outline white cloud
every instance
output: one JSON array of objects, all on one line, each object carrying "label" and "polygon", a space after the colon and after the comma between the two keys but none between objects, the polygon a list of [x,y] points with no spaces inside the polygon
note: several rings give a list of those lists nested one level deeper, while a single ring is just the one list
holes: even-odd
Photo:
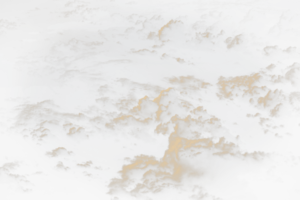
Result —
[{"label": "white cloud", "polygon": [[84,114],[80,112],[78,113],[66,113],[58,111],[59,106],[54,103],[53,100],[48,99],[35,103],[37,104],[31,104],[27,103],[25,104],[21,104],[13,109],[18,113],[14,119],[15,121],[10,128],[11,131],[17,132],[22,134],[25,139],[29,137],[39,145],[47,140],[57,138],[56,134],[53,132],[59,132],[62,128],[61,124],[66,121],[77,121],[75,122],[83,121],[87,121],[88,117]]},{"label": "white cloud", "polygon": [[87,161],[80,163],[76,163],[76,166],[82,168],[91,168],[93,164],[94,164],[92,160],[87,160]]},{"label": "white cloud", "polygon": [[64,161],[58,161],[57,164],[52,168],[57,171],[62,171],[67,172],[71,170],[72,169],[68,166],[65,166],[63,162]]},{"label": "white cloud", "polygon": [[245,34],[241,33],[237,35],[236,35],[233,37],[227,37],[224,41],[225,45],[226,43],[226,48],[229,50],[239,50],[245,47],[248,42],[246,38]]},{"label": "white cloud", "polygon": [[155,50],[150,50],[146,48],[136,50],[133,48],[131,48],[129,52],[130,54],[134,54],[142,56],[149,56],[156,55],[157,53],[157,51]]},{"label": "white cloud", "polygon": [[238,99],[248,103],[254,107],[260,110],[264,110],[269,112],[269,116],[272,117],[278,118],[289,113],[288,109],[287,98],[286,94],[280,89],[271,90],[266,84],[270,83],[267,78],[265,78],[263,72],[257,72],[249,75],[245,75],[225,78],[227,77],[220,76],[217,83],[218,88],[218,92],[216,94],[219,99],[222,100],[226,99],[232,101],[235,99]]},{"label": "white cloud", "polygon": [[177,63],[178,61],[179,64],[183,64],[186,63],[184,59],[184,58],[177,57],[173,57],[174,61],[175,59]]},{"label": "white cloud", "polygon": [[80,126],[77,128],[74,126],[68,129],[70,130],[67,132],[67,136],[76,140],[85,140],[89,139],[89,135],[85,133],[85,128],[81,126]]},{"label": "white cloud", "polygon": [[70,156],[74,155],[74,152],[72,151],[68,151],[66,147],[65,147],[59,146],[61,147],[55,147],[57,148],[50,150],[52,151],[46,151],[45,156],[49,157],[50,158],[56,158],[62,156]]},{"label": "white cloud", "polygon": [[202,97],[200,93],[201,91],[206,90],[214,85],[201,79],[196,78],[194,75],[188,75],[186,76],[181,76],[175,77],[177,76],[167,77],[166,77],[162,80],[164,80],[170,84],[179,91],[180,95],[182,95],[189,98],[198,98]]},{"label": "white cloud", "polygon": [[17,30],[17,23],[15,22],[11,22],[6,19],[0,19],[0,36],[4,35],[7,31],[10,31]]},{"label": "white cloud", "polygon": [[26,193],[33,191],[32,190],[30,187],[34,185],[29,181],[25,175],[17,174],[11,172],[14,171],[21,166],[19,161],[15,161],[13,162],[6,162],[1,166],[0,167],[0,185],[5,186],[9,186],[15,188],[16,193],[17,192]]},{"label": "white cloud", "polygon": [[290,65],[286,68],[289,70],[285,73],[284,77],[287,81],[291,83],[292,86],[296,88],[300,88],[300,63],[296,62],[294,62],[294,63]]},{"label": "white cloud", "polygon": [[290,46],[285,49],[279,48],[279,46],[277,45],[267,45],[263,48],[262,53],[263,55],[268,58],[272,60],[278,60],[293,59],[298,58],[300,57],[300,53],[299,49],[295,46]]},{"label": "white cloud", "polygon": [[157,33],[157,36],[160,41],[166,40],[179,41],[184,41],[184,23],[182,22],[184,21],[171,19],[170,21],[169,21],[160,28]]},{"label": "white cloud", "polygon": [[168,55],[170,54],[164,53],[162,55],[161,53],[160,59],[162,60],[166,60],[170,58],[172,56]]}]

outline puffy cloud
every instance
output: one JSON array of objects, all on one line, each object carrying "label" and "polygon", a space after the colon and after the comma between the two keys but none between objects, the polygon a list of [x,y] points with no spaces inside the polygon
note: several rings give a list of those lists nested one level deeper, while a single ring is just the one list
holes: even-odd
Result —
[{"label": "puffy cloud", "polygon": [[180,41],[184,41],[184,23],[182,22],[184,21],[171,19],[158,30],[157,35],[158,39],[161,41],[165,40]]},{"label": "puffy cloud", "polygon": [[61,13],[64,18],[69,18],[75,16],[80,16],[81,18],[81,22],[84,22],[89,21],[90,23],[95,25],[98,21],[105,17],[107,18],[109,17],[109,13],[105,11],[101,10],[101,7],[93,8],[88,7],[89,2],[81,1],[73,0],[75,1],[68,1],[65,5],[66,8],[71,8],[71,10],[62,11]]},{"label": "puffy cloud", "polygon": [[291,83],[292,86],[296,88],[300,88],[300,63],[296,62],[295,62],[286,68],[289,70],[285,73],[284,77],[287,81]]},{"label": "puffy cloud", "polygon": [[17,23],[15,22],[11,22],[6,19],[0,19],[0,36],[4,35],[7,31],[17,30]]},{"label": "puffy cloud", "polygon": [[[129,164],[124,164],[118,173],[120,177],[111,179],[108,185],[109,190],[107,194],[113,197],[133,197],[137,199],[165,199],[166,195],[170,199],[174,199],[189,196],[190,199],[205,198],[218,199],[217,195],[223,197],[234,198],[236,194],[243,194],[243,192],[249,192],[239,177],[248,173],[254,173],[259,171],[260,167],[264,166],[270,158],[270,154],[259,151],[249,152],[241,150],[237,143],[238,138],[230,134],[228,129],[222,126],[221,119],[213,115],[210,115],[203,106],[196,107],[183,100],[178,98],[178,94],[174,89],[170,87],[161,91],[159,95],[152,100],[147,96],[140,99],[137,105],[130,110],[136,117],[129,115],[121,114],[112,120],[110,123],[106,124],[107,128],[126,130],[125,128],[131,126],[129,130],[139,127],[155,127],[154,133],[169,136],[169,144],[162,158],[157,159],[153,156],[143,154],[134,156],[134,158],[125,158],[124,160],[130,162]],[[208,88],[211,85],[205,85],[202,81],[191,76],[176,78],[170,78],[170,82],[183,82],[177,84],[185,86],[192,78],[199,87]]]},{"label": "puffy cloud", "polygon": [[50,150],[52,151],[46,151],[45,156],[49,157],[50,158],[56,158],[62,156],[70,156],[74,155],[74,152],[72,151],[68,151],[66,147],[65,147],[59,146],[61,147],[55,147],[57,148]]},{"label": "puffy cloud", "polygon": [[145,96],[146,94],[151,97],[156,96],[162,89],[162,87],[148,83],[141,83],[134,81],[131,80],[127,78],[119,78],[115,81],[118,83],[121,83],[122,87],[127,89],[135,96],[136,93],[144,92],[143,93]]},{"label": "puffy cloud", "polygon": [[76,140],[85,140],[89,139],[89,135],[85,133],[85,128],[81,126],[77,127],[77,128],[74,126],[68,129],[70,130],[67,132],[67,136]]},{"label": "puffy cloud", "polygon": [[226,99],[232,101],[235,99],[239,99],[245,102],[247,102],[254,107],[260,110],[264,110],[269,112],[269,116],[272,117],[278,118],[289,113],[288,109],[287,98],[286,94],[282,90],[277,88],[273,91],[264,84],[270,83],[264,76],[263,72],[257,72],[249,75],[245,75],[226,78],[222,76],[219,77],[217,84],[218,88],[218,92],[216,94],[219,99],[222,100]]},{"label": "puffy cloud", "polygon": [[300,35],[300,31],[298,25],[300,20],[300,16],[298,13],[294,13],[290,10],[285,10],[287,11],[283,11],[281,15],[280,14],[279,19],[277,23],[269,29],[268,34],[277,38],[286,39],[291,39],[293,42],[293,39],[297,39]]},{"label": "puffy cloud", "polygon": [[277,60],[294,59],[299,59],[300,57],[300,53],[299,49],[295,46],[290,46],[285,49],[279,48],[279,46],[277,45],[267,45],[263,48],[262,53],[263,55],[268,58],[272,60]]},{"label": "puffy cloud", "polygon": [[236,51],[241,49],[245,47],[248,42],[246,38],[245,34],[241,33],[237,35],[236,35],[233,37],[227,37],[224,41],[225,45],[226,43],[226,48],[229,50],[236,50]]},{"label": "puffy cloud", "polygon": [[15,121],[10,128],[11,131],[17,132],[22,134],[24,138],[31,137],[32,140],[37,142],[38,146],[46,140],[55,138],[56,136],[53,132],[58,132],[62,130],[61,124],[66,121],[84,121],[89,120],[87,116],[80,112],[78,114],[72,113],[65,113],[57,111],[60,107],[54,103],[53,100],[48,99],[35,103],[37,104],[28,104],[30,103],[21,104],[14,108],[14,110],[17,114],[14,119]]},{"label": "puffy cloud", "polygon": [[267,66],[266,65],[266,70],[268,70],[270,72],[274,71],[272,70],[276,68],[276,65],[273,63],[272,63],[270,64]]},{"label": "puffy cloud", "polygon": [[164,53],[162,55],[161,53],[160,59],[162,60],[166,60],[170,58],[172,56],[168,55],[170,54]]},{"label": "puffy cloud", "polygon": [[71,170],[72,169],[68,166],[65,166],[63,162],[64,161],[58,161],[57,164],[52,168],[57,171],[62,171],[67,172]]},{"label": "puffy cloud", "polygon": [[242,187],[239,178],[240,175],[256,171],[270,158],[267,153],[257,151],[253,152],[242,152],[238,146],[232,142],[227,142],[223,136],[216,143],[210,138],[189,139],[182,137],[176,137],[171,134],[169,138],[169,146],[162,158],[158,160],[153,156],[143,155],[143,154],[136,156],[132,159],[127,159],[130,163],[124,164],[119,172],[120,178],[112,178],[108,186],[109,190],[107,194],[113,196],[130,196],[139,199],[165,199],[165,195],[170,199],[175,199],[181,196],[188,196],[192,199],[209,197],[213,199],[220,199],[209,193],[210,190],[223,196],[234,197],[234,194],[241,192],[246,189]]},{"label": "puffy cloud", "polygon": [[200,91],[205,90],[214,85],[201,79],[196,78],[194,75],[188,75],[186,76],[180,76],[176,77],[176,76],[169,77],[165,77],[164,80],[170,84],[178,90],[180,94],[186,97],[193,98],[200,98],[201,96]]},{"label": "puffy cloud", "polygon": [[124,114],[114,118],[109,122],[105,123],[105,128],[114,132],[119,131],[130,128],[128,132],[126,133],[135,138],[142,140],[146,142],[152,142],[155,140],[154,139],[148,132],[149,127],[151,127],[153,123],[153,119],[149,117],[144,119],[134,117],[133,115]]},{"label": "puffy cloud", "polygon": [[298,91],[294,91],[295,92],[291,92],[289,95],[289,102],[292,107],[293,111],[297,112],[296,113],[300,114],[300,92]]},{"label": "puffy cloud", "polygon": [[132,108],[129,112],[135,115],[140,116],[144,118],[150,117],[154,117],[153,116],[158,107],[156,103],[155,103],[146,95],[138,100],[138,104]]},{"label": "puffy cloud", "polygon": [[[68,42],[64,43],[64,42],[59,43],[55,43],[50,49],[50,53],[54,55],[67,55],[67,56],[71,54],[82,53],[89,52],[93,54],[92,50],[93,51],[98,49],[97,48],[103,45],[105,43],[102,41],[96,41],[88,42],[81,40],[79,40],[75,38],[71,38]],[[95,51],[94,55],[96,53]]]},{"label": "puffy cloud", "polygon": [[27,193],[32,191],[32,189],[28,187],[33,186],[33,185],[27,178],[25,175],[23,175],[12,173],[12,171],[13,171],[20,167],[20,163],[19,161],[16,161],[12,162],[6,162],[1,166],[0,167],[0,185],[14,186],[16,192]]},{"label": "puffy cloud", "polygon": [[129,53],[132,54],[134,54],[142,56],[149,56],[156,55],[157,53],[157,51],[155,50],[150,50],[146,48],[136,50],[133,48],[131,49],[130,49]]},{"label": "puffy cloud", "polygon": [[86,162],[78,163],[76,163],[76,166],[82,168],[91,168],[93,164],[94,164],[92,160],[87,160]]},{"label": "puffy cloud", "polygon": [[179,64],[183,64],[186,63],[184,59],[184,58],[177,57],[173,57],[174,61],[175,59],[177,63],[178,61]]}]

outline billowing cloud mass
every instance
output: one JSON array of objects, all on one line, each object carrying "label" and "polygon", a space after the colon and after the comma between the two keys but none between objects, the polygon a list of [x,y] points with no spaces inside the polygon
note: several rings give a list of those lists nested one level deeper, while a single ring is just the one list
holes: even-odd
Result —
[{"label": "billowing cloud mass", "polygon": [[29,181],[25,175],[18,174],[14,173],[11,172],[14,171],[21,166],[19,161],[15,161],[13,162],[6,162],[1,166],[0,167],[0,184],[3,188],[13,186],[13,190],[17,191],[15,192],[27,193],[32,191],[32,188],[30,188],[34,185]]},{"label": "billowing cloud mass", "polygon": [[300,88],[300,63],[296,62],[294,62],[294,63],[288,66],[287,69],[288,69],[284,76],[284,77],[287,81],[291,83],[292,86],[296,88]]},{"label": "billowing cloud mass", "polygon": [[63,162],[64,161],[58,161],[54,167],[53,168],[54,170],[59,171],[67,172],[71,170],[72,169],[68,166],[65,166]]},{"label": "billowing cloud mass", "polygon": [[46,151],[45,156],[49,157],[50,158],[56,158],[62,156],[70,156],[74,155],[74,152],[72,151],[68,151],[66,147],[55,147],[57,148],[50,150],[52,151]]},{"label": "billowing cloud mass", "polygon": [[152,0],[130,1],[126,0],[40,1],[35,0],[23,1],[4,2],[0,7],[0,80],[1,87],[0,110],[0,199],[7,200],[27,199],[34,200],[72,199],[135,200],[267,200],[299,200],[300,168],[299,134],[300,130],[300,74],[299,3],[295,1],[245,0],[241,1],[221,0],[206,1]]},{"label": "billowing cloud mass", "polygon": [[77,167],[84,168],[89,168],[93,165],[93,161],[91,160],[87,160],[86,162],[78,163],[76,165]]},{"label": "billowing cloud mass", "polygon": [[136,50],[133,48],[132,50],[131,48],[129,53],[138,55],[143,56],[147,56],[156,55],[157,53],[157,51],[155,50],[150,50],[146,48]]},{"label": "billowing cloud mass", "polygon": [[262,53],[264,56],[272,60],[277,60],[294,59],[299,59],[300,57],[300,52],[298,48],[299,47],[294,46],[290,46],[285,49],[280,48],[278,45],[268,45],[264,47]]},{"label": "billowing cloud mass", "polygon": [[226,48],[229,50],[240,50],[245,47],[245,46],[248,42],[246,38],[245,34],[241,33],[237,35],[236,35],[233,37],[227,37],[224,41],[225,45],[226,43]]},{"label": "billowing cloud mass", "polygon": [[242,101],[247,102],[252,106],[260,110],[269,111],[269,117],[278,118],[284,115],[288,114],[288,107],[287,96],[282,89],[277,88],[273,90],[266,85],[270,84],[269,79],[265,78],[263,72],[256,72],[249,75],[245,75],[232,77],[227,77],[220,76],[217,83],[218,88],[217,97],[221,100],[225,100],[233,101],[234,99],[238,99]]},{"label": "billowing cloud mass", "polygon": [[7,31],[10,31],[17,30],[17,23],[15,22],[11,22],[6,19],[0,19],[0,36],[4,35]]},{"label": "billowing cloud mass", "polygon": [[[175,77],[177,76],[170,77],[166,77],[163,79],[177,89],[180,93],[180,95],[182,95],[189,98],[200,98],[202,97],[200,92],[207,89],[212,86],[212,84],[201,79],[199,79],[192,75],[189,75],[185,76],[181,76]],[[200,100],[201,102],[201,99],[197,99]]]},{"label": "billowing cloud mass", "polygon": [[[270,154],[261,151],[247,152],[241,151],[236,138],[232,136],[226,128],[222,126],[220,119],[207,113],[203,106],[199,106],[193,109],[190,108],[190,114],[182,117],[175,111],[172,116],[165,119],[163,123],[159,124],[154,131],[158,134],[169,135],[169,145],[162,158],[158,159],[153,156],[141,154],[130,158],[124,158],[130,164],[124,164],[122,168],[119,172],[120,178],[112,178],[108,185],[109,191],[106,193],[112,196],[122,197],[125,196],[140,199],[163,199],[167,196],[172,199],[180,199],[181,195],[188,196],[192,199],[202,198],[208,198],[217,199],[216,194],[226,197],[237,197],[247,191],[247,187],[242,186],[239,177],[244,174],[257,171],[261,167],[270,159]],[[152,101],[161,106],[168,102],[172,93],[172,89],[168,88],[160,93],[161,94]],[[143,101],[139,101],[139,105],[150,100],[146,96]]]},{"label": "billowing cloud mass", "polygon": [[[10,128],[11,131],[17,132],[22,134],[24,138],[30,138],[35,141],[40,145],[47,140],[54,139],[58,136],[52,133],[57,132],[62,131],[62,122],[72,121],[76,122],[81,121],[85,121],[88,119],[87,116],[80,112],[78,114],[72,113],[64,113],[58,111],[59,106],[54,103],[53,100],[44,100],[35,104],[21,104],[14,109],[18,113],[15,118],[15,122],[13,124]],[[83,130],[79,129],[74,130],[75,127],[70,131],[68,136],[73,137],[80,135],[81,137]]]}]

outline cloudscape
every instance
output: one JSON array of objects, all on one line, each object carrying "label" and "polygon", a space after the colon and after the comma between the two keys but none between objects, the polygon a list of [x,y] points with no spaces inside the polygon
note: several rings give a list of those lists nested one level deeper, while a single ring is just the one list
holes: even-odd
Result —
[{"label": "cloudscape", "polygon": [[293,0],[94,0],[2,0],[0,6],[0,200],[61,200],[66,199],[111,200],[300,200],[300,171],[300,23],[299,2]]}]

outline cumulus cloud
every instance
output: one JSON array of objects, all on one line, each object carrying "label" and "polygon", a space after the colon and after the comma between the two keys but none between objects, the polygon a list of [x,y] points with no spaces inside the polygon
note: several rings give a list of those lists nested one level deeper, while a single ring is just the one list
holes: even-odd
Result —
[{"label": "cumulus cloud", "polygon": [[289,70],[285,73],[284,77],[287,81],[291,83],[292,86],[296,88],[300,88],[300,63],[296,62],[294,62],[294,63],[290,65],[286,68]]},{"label": "cumulus cloud", "polygon": [[142,56],[149,56],[156,55],[157,53],[157,51],[155,50],[150,50],[146,48],[136,50],[133,48],[131,48],[129,52],[130,54],[134,54]]},{"label": "cumulus cloud", "polygon": [[226,99],[230,101],[237,99],[247,102],[254,107],[260,110],[264,110],[269,112],[269,116],[272,117],[278,118],[289,113],[288,108],[287,97],[283,90],[277,88],[274,90],[270,89],[267,85],[269,81],[263,77],[265,75],[260,72],[256,72],[249,75],[245,75],[232,77],[227,77],[220,76],[217,83],[218,88],[218,92],[216,94],[219,99],[222,100]]},{"label": "cumulus cloud", "polygon": [[11,22],[6,19],[0,19],[0,36],[4,35],[7,31],[10,31],[17,30],[17,23],[15,22]]},{"label": "cumulus cloud", "polygon": [[298,25],[298,24],[300,20],[300,16],[298,13],[294,13],[294,12],[290,10],[285,10],[287,11],[283,11],[279,18],[278,22],[271,27],[268,32],[268,35],[272,36],[276,38],[287,39],[292,39],[290,40],[297,39],[300,35],[300,31]]},{"label": "cumulus cloud", "polygon": [[289,102],[292,107],[293,111],[294,111],[299,114],[300,114],[300,92],[298,91],[294,91],[290,93],[289,96]]},{"label": "cumulus cloud", "polygon": [[50,158],[56,158],[62,156],[70,156],[74,155],[74,152],[72,151],[68,151],[66,147],[65,147],[59,146],[61,147],[55,147],[57,148],[50,150],[52,151],[46,151],[45,156],[49,157]]},{"label": "cumulus cloud", "polygon": [[170,55],[166,53],[162,53],[160,57],[161,60],[166,60],[170,58],[171,56]]},{"label": "cumulus cloud", "polygon": [[94,164],[92,160],[87,160],[87,161],[80,163],[76,163],[76,166],[82,168],[91,168],[93,164]]},{"label": "cumulus cloud", "polygon": [[181,197],[188,196],[192,199],[203,199],[205,198],[220,199],[210,193],[212,191],[222,196],[233,197],[237,193],[242,193],[245,188],[241,187],[239,176],[250,172],[254,172],[270,158],[267,153],[257,151],[253,152],[242,152],[237,144],[228,141],[222,136],[216,143],[210,138],[200,138],[192,139],[175,136],[172,133],[169,138],[169,146],[162,158],[158,160],[154,156],[150,156],[141,154],[136,156],[132,159],[126,159],[130,164],[124,164],[119,172],[120,178],[112,178],[108,186],[109,190],[107,195],[123,197],[121,196],[133,197],[139,199],[165,199],[166,195],[170,199],[176,199]]},{"label": "cumulus cloud", "polygon": [[[241,175],[253,172],[257,172],[261,166],[265,165],[270,158],[270,154],[260,151],[248,152],[242,151],[237,143],[237,138],[230,134],[229,130],[222,125],[221,120],[217,117],[208,113],[206,109],[202,106],[195,107],[181,99],[177,98],[178,94],[174,89],[170,87],[161,91],[159,95],[152,100],[147,96],[140,99],[137,106],[133,107],[130,111],[134,116],[122,114],[112,120],[110,123],[106,124],[107,128],[111,127],[124,129],[126,127],[133,128],[146,126],[151,127],[155,127],[154,133],[169,136],[169,145],[162,158],[158,159],[152,156],[142,154],[131,158],[124,158],[130,164],[124,164],[122,168],[119,172],[120,177],[111,179],[108,185],[109,190],[107,194],[118,197],[133,197],[139,199],[165,199],[166,196],[171,199],[175,199],[181,197],[179,195],[188,196],[192,199],[201,198],[218,198],[212,194],[216,194],[226,197],[234,197],[234,194],[239,193],[247,192],[247,188],[241,186]],[[170,78],[170,82],[181,82],[186,83],[191,79],[198,80],[191,76],[174,79],[174,77]],[[199,87],[207,88],[203,82],[198,79]]]},{"label": "cumulus cloud", "polygon": [[73,0],[75,1],[68,1],[65,5],[66,8],[70,8],[72,10],[61,11],[62,17],[67,18],[80,16],[79,17],[82,19],[79,21],[84,22],[88,21],[92,24],[95,24],[104,17],[109,17],[109,13],[105,11],[101,10],[101,8],[100,7],[94,8],[88,7],[89,2],[81,1]]},{"label": "cumulus cloud", "polygon": [[32,191],[32,189],[30,188],[28,188],[34,185],[29,181],[25,175],[17,174],[11,172],[14,171],[21,166],[19,161],[15,161],[13,162],[6,162],[1,166],[0,167],[0,185],[4,186],[13,186],[16,192],[27,193]]},{"label": "cumulus cloud", "polygon": [[62,130],[62,123],[66,121],[87,121],[88,117],[84,114],[80,112],[78,114],[74,113],[66,113],[58,111],[59,106],[55,104],[53,100],[47,99],[33,104],[27,103],[19,105],[13,109],[17,114],[14,119],[14,122],[10,128],[11,131],[17,132],[22,134],[24,138],[30,137],[34,141],[36,141],[39,145],[47,140],[56,138],[57,136],[52,132],[58,132]]},{"label": "cumulus cloud", "polygon": [[173,57],[174,61],[175,59],[177,63],[178,61],[179,64],[183,64],[186,63],[184,59],[184,58],[177,57]]},{"label": "cumulus cloud", "polygon": [[52,168],[57,171],[62,171],[67,172],[71,170],[72,169],[68,166],[65,166],[63,162],[64,161],[58,161],[57,164]]},{"label": "cumulus cloud", "polygon": [[224,42],[226,44],[226,48],[229,50],[240,50],[245,47],[248,42],[246,38],[245,34],[241,33],[237,35],[236,35],[233,37],[230,36],[225,39]]},{"label": "cumulus cloud", "polygon": [[214,51],[214,48],[217,40],[218,41],[225,33],[225,32],[222,28],[219,33],[215,34],[208,29],[210,28],[206,28],[206,30],[202,32],[200,30],[199,32],[195,32],[195,36],[193,37],[191,37],[191,39],[186,41],[187,44],[192,46],[194,48],[206,51]]},{"label": "cumulus cloud", "polygon": [[205,90],[214,85],[201,79],[196,78],[194,75],[188,75],[186,76],[181,76],[175,77],[177,76],[167,77],[166,77],[163,79],[177,89],[180,93],[180,95],[191,98],[200,98],[201,96],[200,91]]},{"label": "cumulus cloud", "polygon": [[267,45],[263,48],[262,53],[266,58],[273,60],[277,60],[294,59],[299,59],[300,57],[300,52],[298,48],[299,47],[294,46],[290,46],[285,49],[279,48],[279,46],[277,45]]},{"label": "cumulus cloud", "polygon": [[63,126],[64,128],[68,126],[73,126],[71,127],[70,127],[67,133],[67,136],[75,140],[85,140],[89,139],[89,135],[85,133],[85,128],[81,126],[77,127],[72,125],[74,124],[70,123],[68,124],[64,124]]}]

